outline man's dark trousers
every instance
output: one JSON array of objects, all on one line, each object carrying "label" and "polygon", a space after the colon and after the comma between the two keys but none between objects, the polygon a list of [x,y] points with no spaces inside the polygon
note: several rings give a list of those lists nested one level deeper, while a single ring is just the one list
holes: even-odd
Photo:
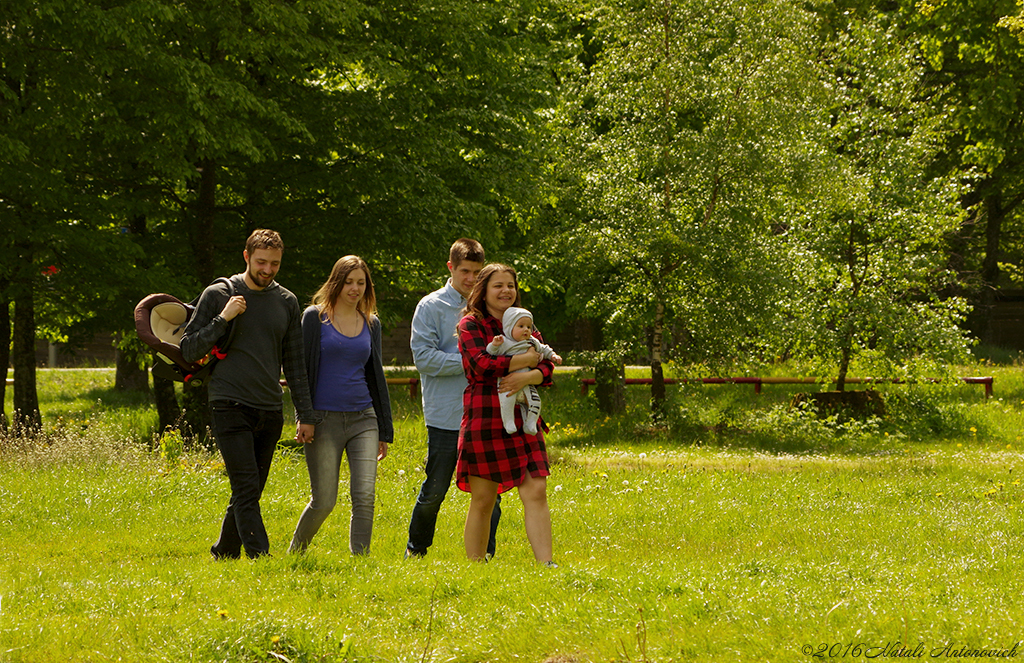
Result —
[{"label": "man's dark trousers", "polygon": [[[428,426],[428,455],[425,470],[427,476],[418,495],[411,519],[407,547],[408,554],[419,556],[425,555],[428,547],[432,544],[439,510],[450,486],[457,464],[459,431],[442,429]],[[487,551],[488,556],[494,556],[496,545],[496,532],[501,513],[499,494],[492,514]]]},{"label": "man's dark trousers", "polygon": [[269,540],[263,521],[259,501],[268,478],[274,453],[283,428],[283,416],[281,411],[260,410],[232,401],[211,401],[212,429],[230,481],[231,496],[222,525],[219,539],[211,548],[211,553],[218,558],[239,558],[243,547],[248,557],[254,558],[269,553]]}]

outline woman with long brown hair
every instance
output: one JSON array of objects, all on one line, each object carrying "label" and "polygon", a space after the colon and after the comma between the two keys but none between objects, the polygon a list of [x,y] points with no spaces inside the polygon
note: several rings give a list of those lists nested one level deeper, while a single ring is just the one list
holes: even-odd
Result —
[{"label": "woman with long brown hair", "polygon": [[376,314],[376,298],[368,266],[360,257],[349,255],[336,262],[328,279],[317,292],[301,318],[308,379],[316,422],[313,438],[304,449],[310,478],[311,499],[298,521],[290,548],[292,552],[304,551],[336,504],[342,454],[346,455],[349,464],[352,511],[350,526],[350,551],[354,554],[368,554],[373,524],[377,463],[387,455],[388,445],[394,438],[389,396],[381,360],[381,326]]},{"label": "woman with long brown hair", "polygon": [[491,513],[498,494],[516,487],[524,508],[524,518],[527,535],[537,561],[552,565],[552,542],[550,514],[546,493],[546,477],[550,474],[542,424],[535,435],[522,432],[522,421],[514,433],[506,432],[500,413],[499,392],[513,393],[528,385],[550,384],[554,365],[531,347],[526,353],[513,356],[494,356],[485,351],[494,336],[502,334],[502,316],[509,307],[520,305],[517,276],[513,268],[500,264],[490,264],[483,268],[467,300],[467,313],[458,324],[459,347],[468,381],[464,397],[463,417],[460,431],[456,477],[458,487],[472,494],[464,532],[466,554],[471,559],[485,559]]}]

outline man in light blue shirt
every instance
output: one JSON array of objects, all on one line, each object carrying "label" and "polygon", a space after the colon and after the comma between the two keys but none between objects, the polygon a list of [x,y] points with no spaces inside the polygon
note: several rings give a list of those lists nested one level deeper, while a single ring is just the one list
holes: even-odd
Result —
[{"label": "man in light blue shirt", "polygon": [[[463,396],[467,383],[458,346],[457,327],[468,296],[484,263],[484,249],[477,240],[462,238],[453,243],[447,264],[451,277],[444,287],[423,297],[417,306],[412,321],[411,348],[415,364],[421,376],[423,413],[428,435],[426,478],[421,487],[412,514],[405,557],[424,556],[433,540],[438,512],[449,488],[456,467],[459,430],[463,412]],[[487,554],[493,556],[495,548],[495,533],[500,515],[500,505],[496,503],[492,518]]]}]

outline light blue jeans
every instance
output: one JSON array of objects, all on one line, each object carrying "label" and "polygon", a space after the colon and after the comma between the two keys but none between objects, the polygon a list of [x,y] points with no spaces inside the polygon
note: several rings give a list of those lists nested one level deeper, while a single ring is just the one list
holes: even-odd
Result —
[{"label": "light blue jeans", "polygon": [[303,552],[335,506],[338,496],[341,460],[343,453],[347,456],[350,472],[350,492],[352,507],[350,526],[350,551],[354,554],[368,554],[372,535],[379,440],[375,413],[372,407],[359,412],[325,412],[322,422],[316,425],[313,440],[305,446],[305,456],[310,479],[311,499],[301,515],[295,530],[289,552]]}]

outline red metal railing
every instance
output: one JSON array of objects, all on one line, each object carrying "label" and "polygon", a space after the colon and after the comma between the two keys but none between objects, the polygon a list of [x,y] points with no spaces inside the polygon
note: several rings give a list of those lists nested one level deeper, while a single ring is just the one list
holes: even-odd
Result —
[{"label": "red metal railing", "polygon": [[[701,382],[705,384],[754,384],[755,393],[761,393],[763,384],[819,384],[820,380],[813,378],[768,377],[742,377],[674,378],[668,378],[664,379],[665,384],[672,384],[692,382]],[[979,384],[984,385],[986,398],[992,397],[994,377],[990,376],[964,377],[960,378],[965,384]],[[898,379],[847,377],[846,384],[863,384],[880,383],[903,384],[912,382]],[[652,378],[625,378],[624,385],[648,385],[652,384]],[[592,378],[582,378],[581,383],[581,393],[587,395],[590,386],[596,384],[596,380]],[[925,381],[938,382],[937,378],[926,378]]]}]

